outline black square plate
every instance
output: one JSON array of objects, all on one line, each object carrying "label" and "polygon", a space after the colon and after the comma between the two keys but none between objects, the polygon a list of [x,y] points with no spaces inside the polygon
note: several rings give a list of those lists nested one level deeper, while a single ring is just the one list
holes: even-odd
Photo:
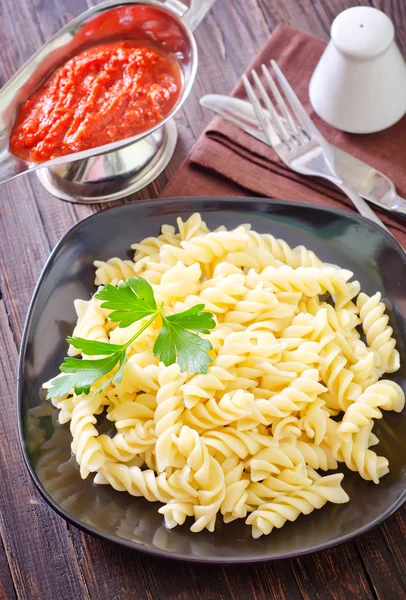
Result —
[{"label": "black square plate", "polygon": [[380,440],[377,452],[390,460],[390,472],[376,485],[345,469],[343,485],[352,500],[346,505],[330,504],[257,540],[251,539],[250,528],[242,522],[220,525],[216,532],[191,533],[186,525],[167,532],[156,504],[115,491],[108,486],[94,486],[91,475],[86,481],[81,480],[70,447],[71,438],[68,425],[60,426],[56,423],[56,410],[42,400],[41,384],[56,374],[66,352],[65,336],[71,334],[76,318],[73,303],[75,298],[87,299],[95,292],[93,260],[114,257],[131,258],[130,244],[149,236],[157,236],[163,223],[175,224],[177,215],[185,218],[198,211],[211,229],[223,224],[229,229],[246,222],[261,233],[269,232],[293,246],[301,244],[312,250],[324,261],[337,264],[352,271],[366,293],[382,292],[403,362],[401,369],[393,378],[405,388],[406,378],[406,258],[400,246],[382,229],[358,215],[309,205],[250,198],[182,198],[126,204],[96,213],[77,224],[64,236],[52,253],[42,273],[33,297],[26,323],[20,355],[18,395],[21,438],[26,462],[35,482],[48,503],[62,516],[84,530],[135,549],[166,557],[206,562],[249,562],[291,557],[337,544],[364,532],[381,522],[401,505],[406,496],[406,414],[387,413],[374,429]]}]

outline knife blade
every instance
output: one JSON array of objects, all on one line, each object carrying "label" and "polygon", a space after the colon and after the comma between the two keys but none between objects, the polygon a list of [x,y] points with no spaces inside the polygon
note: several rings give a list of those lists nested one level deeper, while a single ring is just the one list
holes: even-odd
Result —
[{"label": "knife blade", "polygon": [[[333,146],[336,153],[336,167],[343,181],[353,186],[364,199],[386,210],[406,216],[406,201],[397,194],[396,188],[391,179],[379,171],[337,147]],[[249,102],[236,98],[215,94],[204,95],[200,100],[202,106],[211,110],[255,138],[268,145],[264,134],[256,118],[253,108]]]}]

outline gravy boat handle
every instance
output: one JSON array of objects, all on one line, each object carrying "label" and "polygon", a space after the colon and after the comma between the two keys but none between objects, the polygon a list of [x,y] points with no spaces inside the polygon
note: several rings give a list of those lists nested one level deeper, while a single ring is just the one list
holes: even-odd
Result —
[{"label": "gravy boat handle", "polygon": [[165,6],[170,8],[176,12],[174,5],[182,4],[185,9],[181,16],[183,20],[192,32],[194,31],[214,4],[216,0],[181,0],[180,2],[177,0],[166,0]]},{"label": "gravy boat handle", "polygon": [[179,16],[183,17],[185,14],[190,8],[192,1],[193,0],[164,0],[165,7],[170,9]]}]

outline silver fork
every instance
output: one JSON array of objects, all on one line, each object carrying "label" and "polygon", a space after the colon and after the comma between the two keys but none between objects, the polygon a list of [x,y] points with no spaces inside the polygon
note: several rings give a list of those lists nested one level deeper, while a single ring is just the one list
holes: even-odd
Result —
[{"label": "silver fork", "polygon": [[[261,65],[262,72],[281,114],[277,110],[269,94],[262,83],[256,71],[252,70],[251,75],[266,109],[264,109],[248,78],[244,74],[243,81],[247,94],[268,142],[282,161],[293,170],[303,175],[318,176],[326,179],[337,185],[350,199],[360,214],[374,222],[387,231],[389,231],[380,219],[357,192],[351,187],[343,182],[336,169],[334,150],[314,124],[308,115],[285,77],[273,59],[271,63],[280,85],[290,105],[290,108],[277,87],[266,65]],[[277,138],[279,143],[274,143]]]}]

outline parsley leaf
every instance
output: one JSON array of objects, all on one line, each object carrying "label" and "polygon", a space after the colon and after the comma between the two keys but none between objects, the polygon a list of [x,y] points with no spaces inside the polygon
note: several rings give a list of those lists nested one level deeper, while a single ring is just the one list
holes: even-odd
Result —
[{"label": "parsley leaf", "polygon": [[165,318],[170,322],[180,327],[194,331],[207,334],[215,327],[215,321],[211,312],[202,312],[205,306],[204,304],[199,304],[183,312],[172,315]]},{"label": "parsley leaf", "polygon": [[113,381],[121,382],[128,348],[150,325],[160,315],[162,320],[162,328],[154,344],[153,351],[167,367],[177,361],[182,371],[188,369],[190,374],[199,373],[207,373],[211,358],[208,352],[212,347],[209,341],[198,336],[194,332],[208,334],[215,326],[213,313],[203,312],[204,304],[197,305],[183,312],[166,317],[163,312],[163,303],[158,307],[155,300],[153,289],[147,281],[139,276],[120,283],[117,287],[108,284],[97,292],[96,297],[103,301],[100,307],[112,310],[108,317],[113,321],[119,323],[119,327],[126,327],[146,317],[150,317],[125,344],[119,345],[73,337],[67,337],[68,343],[90,356],[103,356],[99,359],[87,359],[66,357],[60,368],[61,373],[50,380],[47,398],[63,397],[73,389],[78,394],[88,394],[93,384],[102,377],[111,374],[94,393],[99,393]]},{"label": "parsley leaf", "polygon": [[82,338],[72,337],[68,337],[67,342],[71,345],[80,350],[85,354],[90,355],[109,355],[119,351],[123,348],[121,345],[112,344],[104,342],[89,340]]},{"label": "parsley leaf", "polygon": [[117,287],[108,284],[96,294],[96,298],[104,301],[101,305],[102,308],[110,309],[114,311],[108,315],[113,322],[119,322],[119,328],[127,327],[137,321],[158,311],[152,287],[146,280],[140,277],[135,277],[119,283]]},{"label": "parsley leaf", "polygon": [[[64,362],[60,367],[61,374],[51,380],[51,385],[47,397],[48,399],[54,397],[61,397],[67,394],[74,388],[76,394],[89,394],[91,385],[100,378],[109,373],[114,368],[118,361],[124,362],[125,358],[125,354],[120,348],[120,352],[98,360],[86,360],[68,357],[65,358]],[[101,391],[108,384],[104,384],[98,391]]]},{"label": "parsley leaf", "polygon": [[[212,349],[211,343],[207,340],[201,338],[195,334],[187,330],[182,324],[183,320],[181,316],[190,311],[186,311],[169,317],[162,316],[162,328],[155,343],[153,348],[154,356],[160,356],[160,359],[167,367],[177,361],[182,372],[188,368],[190,374],[199,373],[207,373],[208,367],[212,359],[207,351]],[[209,333],[208,327],[200,328],[203,326],[196,322],[194,324],[195,330]],[[190,315],[186,315],[184,321],[187,323],[191,321]],[[200,313],[201,315],[209,314],[214,326],[214,321],[213,316],[209,313]],[[179,317],[177,320],[172,317]]]}]

